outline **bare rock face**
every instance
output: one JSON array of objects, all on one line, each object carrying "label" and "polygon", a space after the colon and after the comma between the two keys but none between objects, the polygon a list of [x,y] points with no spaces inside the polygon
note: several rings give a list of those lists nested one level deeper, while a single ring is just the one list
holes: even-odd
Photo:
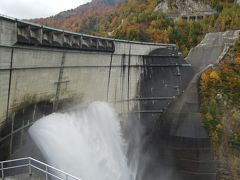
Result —
[{"label": "bare rock face", "polygon": [[164,1],[162,2],[160,2],[155,9],[155,11],[159,10],[165,13],[167,13],[169,9],[168,3]]},{"label": "bare rock face", "polygon": [[200,2],[198,2],[191,0],[186,0],[184,1],[180,0],[176,0],[176,4],[179,10],[179,12],[183,15],[193,14],[198,13],[203,13],[210,12],[214,13],[214,10],[208,5],[204,4]]},{"label": "bare rock face", "polygon": [[216,10],[215,10],[208,5],[198,1],[192,0],[175,0],[170,2],[166,0],[160,2],[156,8],[155,7],[155,11],[159,10],[160,11],[167,14],[171,17],[175,17],[192,16],[196,15],[197,16],[206,16],[211,15],[216,13]]}]

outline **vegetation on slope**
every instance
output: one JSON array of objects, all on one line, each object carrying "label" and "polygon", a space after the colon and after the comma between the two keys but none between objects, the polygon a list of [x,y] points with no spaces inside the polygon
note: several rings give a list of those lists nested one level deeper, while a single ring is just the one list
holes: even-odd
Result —
[{"label": "vegetation on slope", "polygon": [[98,31],[98,20],[102,18],[107,14],[113,11],[113,10],[116,6],[121,0],[92,0],[92,2],[88,3],[85,4],[78,7],[77,8],[62,12],[54,16],[47,18],[31,19],[32,22],[63,29],[75,32],[87,33],[88,34],[93,34]]},{"label": "vegetation on slope", "polygon": [[[33,20],[34,22],[78,32],[96,35],[106,36],[115,38],[165,43],[175,43],[184,55],[187,55],[190,49],[198,44],[206,33],[214,31],[222,31],[234,29],[240,29],[240,7],[234,3],[234,0],[195,0],[198,1],[202,1],[209,4],[219,12],[214,16],[208,17],[198,22],[192,21],[186,21],[179,18],[175,22],[173,19],[169,19],[166,15],[159,11],[155,11],[155,7],[163,0],[127,0],[123,1],[119,0],[111,1],[113,0],[95,0],[90,3],[80,6],[76,9],[61,13],[53,17],[45,19],[39,19]],[[175,0],[165,0],[171,4]]]},{"label": "vegetation on slope", "polygon": [[[240,103],[239,104],[240,95],[240,38],[236,43],[234,47],[227,54],[217,67],[209,69],[203,73],[202,72],[200,83],[201,110],[204,118],[204,123],[210,133],[210,136],[215,143],[220,143],[223,131],[224,125],[230,126],[231,124],[236,125],[239,129],[233,128],[229,135],[229,140],[235,143],[240,143]],[[224,124],[225,122],[222,117],[226,117],[228,121],[233,121],[230,123]]]},{"label": "vegetation on slope", "polygon": [[[214,16],[208,17],[202,20],[197,22],[193,21],[186,21],[179,18],[175,21],[169,18],[159,11],[153,11],[159,2],[159,0],[128,0],[127,2],[120,5],[116,10],[116,11],[109,14],[99,21],[99,31],[95,34],[108,36],[109,35],[117,38],[135,40],[158,42],[167,43],[173,43],[177,44],[183,54],[186,56],[190,49],[198,44],[206,33],[214,31],[223,31],[231,29],[240,29],[240,7],[236,5],[233,1],[226,2],[226,1],[220,2],[222,1],[210,0],[205,2],[207,2],[218,10],[218,14]],[[169,3],[173,1],[171,0]]]},{"label": "vegetation on slope", "polygon": [[200,80],[201,111],[204,121],[204,123],[209,132],[209,135],[212,141],[215,148],[215,155],[219,161],[218,172],[218,179],[227,179],[236,180],[240,178],[238,172],[240,161],[240,101],[239,103],[240,95],[240,37],[234,47],[230,49],[228,53],[220,63],[219,65],[202,73]]},{"label": "vegetation on slope", "polygon": [[[202,26],[200,22],[196,22],[192,21],[188,22],[179,18],[175,21],[171,19],[169,19],[166,15],[159,11],[153,11],[159,2],[158,0],[128,0],[127,2],[120,5],[115,12],[109,14],[103,19],[99,22],[99,32],[95,33],[98,35],[111,36],[115,38],[135,40],[156,42],[165,43],[173,43],[177,44],[183,54],[186,55],[191,48],[199,43],[209,28],[208,26],[213,26],[205,23],[201,23],[206,26]],[[204,22],[212,22],[215,17],[211,17],[204,20]]]}]

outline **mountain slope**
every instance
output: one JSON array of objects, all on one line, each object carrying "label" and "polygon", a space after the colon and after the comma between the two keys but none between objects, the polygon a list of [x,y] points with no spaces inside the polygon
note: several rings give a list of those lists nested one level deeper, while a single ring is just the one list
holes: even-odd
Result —
[{"label": "mountain slope", "polygon": [[69,10],[61,12],[58,14],[54,16],[52,16],[48,18],[42,18],[29,20],[35,23],[46,25],[71,31],[91,34],[92,32],[96,32],[97,30],[98,19],[111,12],[117,4],[124,0],[92,0],[92,2],[81,5],[74,9]]},{"label": "mountain slope", "polygon": [[[45,19],[36,19],[31,21],[38,23],[77,32],[96,35],[129,40],[133,40],[176,44],[185,57],[191,48],[197,45],[202,39],[206,33],[219,31],[234,30],[240,29],[240,6],[233,0],[181,0],[183,1],[177,0],[93,0],[92,2],[78,7],[78,8],[60,13],[55,16]],[[180,17],[174,20],[172,19],[162,10],[157,9],[158,5],[165,2],[165,7],[173,7],[170,9],[174,10],[175,4],[178,8],[178,12],[184,6],[187,12],[190,6],[191,8],[194,13],[205,10],[210,9],[214,15],[206,15],[203,19],[196,21],[192,20],[188,21],[184,20]],[[187,4],[192,4],[191,6]]]},{"label": "mountain slope", "polygon": [[[240,86],[240,44],[239,31],[235,31],[234,36],[229,38],[225,35],[233,34],[230,32],[222,33],[218,41],[212,41],[215,46],[214,48],[220,48],[217,45],[223,41],[229,42],[238,37],[234,45],[231,46],[225,51],[224,56],[220,57],[220,64],[215,65],[203,72],[200,78],[200,88],[199,86],[201,103],[200,109],[204,124],[208,131],[213,145],[215,157],[217,161],[217,180],[239,180],[240,151],[240,105],[239,100],[240,96],[239,92]],[[200,59],[208,62],[208,55],[204,51],[205,59]],[[197,49],[204,48],[205,44],[203,44]],[[205,50],[212,48],[208,46]],[[225,45],[229,46],[230,42]]]}]

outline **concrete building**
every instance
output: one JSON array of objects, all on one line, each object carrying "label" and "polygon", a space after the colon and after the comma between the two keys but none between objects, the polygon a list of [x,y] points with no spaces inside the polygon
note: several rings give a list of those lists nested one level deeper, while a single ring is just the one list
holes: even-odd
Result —
[{"label": "concrete building", "polygon": [[205,17],[211,16],[217,13],[216,10],[215,10],[210,6],[199,1],[189,0],[176,0],[171,2],[164,1],[160,2],[155,9],[155,11],[161,11],[166,14],[169,18],[176,20],[177,18],[181,18],[185,20],[189,20],[198,21],[204,18]]}]

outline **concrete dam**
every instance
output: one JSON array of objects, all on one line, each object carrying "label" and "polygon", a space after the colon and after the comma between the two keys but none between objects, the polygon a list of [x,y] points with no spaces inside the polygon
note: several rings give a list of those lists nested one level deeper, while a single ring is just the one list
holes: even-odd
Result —
[{"label": "concrete dam", "polygon": [[[12,157],[26,143],[27,129],[38,119],[55,111],[60,111],[75,104],[86,104],[96,101],[105,101],[111,103],[117,112],[124,120],[123,124],[134,119],[140,121],[146,129],[143,154],[150,157],[156,161],[144,161],[147,165],[142,175],[142,179],[157,179],[163,173],[158,169],[163,166],[173,169],[174,173],[170,180],[202,179],[207,180],[216,179],[215,164],[208,136],[201,122],[201,118],[198,111],[199,105],[197,82],[199,73],[210,63],[215,63],[223,53],[226,46],[233,42],[236,32],[230,32],[226,34],[226,38],[219,40],[219,36],[212,37],[218,44],[214,50],[209,49],[207,56],[211,57],[208,62],[198,63],[199,58],[194,51],[200,52],[204,47],[199,45],[200,50],[192,50],[186,62],[173,44],[161,44],[121,40],[74,33],[35,24],[11,18],[0,16],[0,159],[4,160]],[[150,176],[155,173],[155,178]]]}]

